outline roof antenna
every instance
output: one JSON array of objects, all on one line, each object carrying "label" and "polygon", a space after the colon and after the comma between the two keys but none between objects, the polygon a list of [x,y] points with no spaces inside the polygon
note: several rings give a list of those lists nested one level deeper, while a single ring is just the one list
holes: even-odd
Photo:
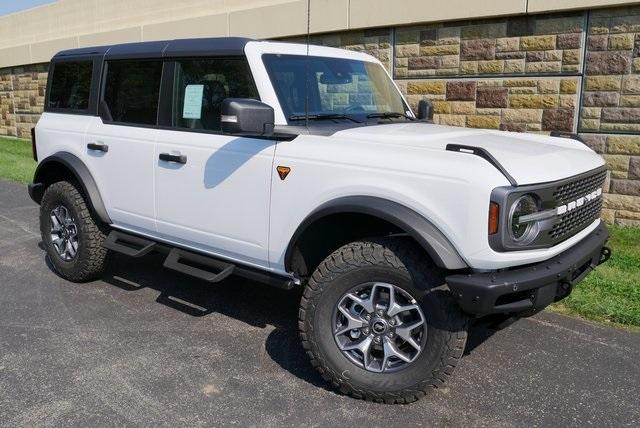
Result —
[{"label": "roof antenna", "polygon": [[305,83],[305,125],[308,129],[309,123],[309,67],[309,61],[310,39],[310,10],[311,0],[307,0],[307,22],[306,53],[306,60]]}]

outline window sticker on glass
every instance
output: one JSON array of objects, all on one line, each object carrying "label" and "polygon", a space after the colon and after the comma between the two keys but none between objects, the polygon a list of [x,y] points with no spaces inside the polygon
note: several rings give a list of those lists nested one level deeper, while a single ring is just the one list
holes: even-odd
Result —
[{"label": "window sticker on glass", "polygon": [[203,93],[204,85],[187,85],[185,89],[183,111],[183,119],[201,119],[201,114],[203,97]]}]

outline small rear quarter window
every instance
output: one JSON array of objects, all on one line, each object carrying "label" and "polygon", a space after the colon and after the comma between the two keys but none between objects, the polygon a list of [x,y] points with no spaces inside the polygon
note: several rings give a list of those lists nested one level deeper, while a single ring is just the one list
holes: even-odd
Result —
[{"label": "small rear quarter window", "polygon": [[54,109],[65,109],[79,111],[87,110],[89,107],[89,103],[93,63],[89,60],[85,61],[67,61],[54,63],[53,68],[52,80],[48,100],[48,107]]}]

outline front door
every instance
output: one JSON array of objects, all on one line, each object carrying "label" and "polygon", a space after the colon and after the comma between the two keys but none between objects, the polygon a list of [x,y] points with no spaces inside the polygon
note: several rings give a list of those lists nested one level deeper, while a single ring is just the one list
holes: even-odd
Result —
[{"label": "front door", "polygon": [[268,242],[271,172],[276,142],[268,140],[228,136],[220,133],[220,108],[224,98],[259,98],[245,59],[240,57],[222,59],[188,59],[176,61],[175,66],[170,130],[163,130],[157,140],[155,158],[156,217],[158,232],[161,238],[199,250],[257,266],[268,267]]}]

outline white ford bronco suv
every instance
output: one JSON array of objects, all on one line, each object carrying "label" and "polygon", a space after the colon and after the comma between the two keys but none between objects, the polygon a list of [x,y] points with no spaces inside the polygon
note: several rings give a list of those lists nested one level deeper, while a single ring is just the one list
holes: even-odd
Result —
[{"label": "white ford bronco suv", "polygon": [[153,251],[165,254],[164,267],[216,284],[232,274],[284,289],[302,289],[298,325],[302,343],[314,367],[338,389],[359,398],[392,403],[413,401],[447,380],[463,354],[470,320],[487,315],[528,316],[567,296],[590,271],[609,257],[607,227],[599,220],[606,172],[605,161],[577,139],[438,126],[430,122],[430,103],[422,101],[415,115],[380,62],[367,54],[331,48],[236,38],[214,38],[136,43],[69,50],[58,53],[51,61],[45,110],[33,132],[33,150],[38,166],[28,192],[39,205],[42,239],[53,268],[63,277],[78,282],[100,278],[112,251],[138,258]]}]

